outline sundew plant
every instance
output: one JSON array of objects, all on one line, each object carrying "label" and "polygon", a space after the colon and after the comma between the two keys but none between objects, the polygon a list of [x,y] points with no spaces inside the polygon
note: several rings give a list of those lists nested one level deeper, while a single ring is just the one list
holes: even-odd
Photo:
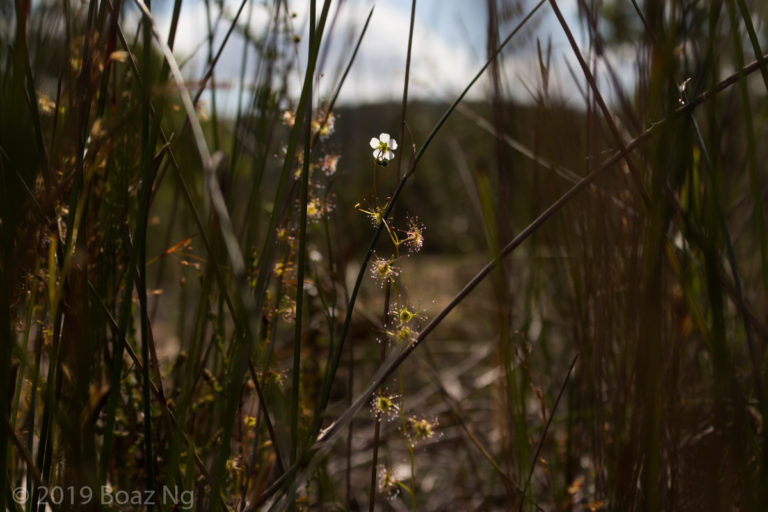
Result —
[{"label": "sundew plant", "polygon": [[[765,204],[768,188],[768,3],[757,0],[473,0],[475,22],[451,34],[451,58],[428,48],[441,15],[466,4],[462,1],[222,0],[1,0],[0,13],[0,508],[9,511],[501,510],[538,511],[768,510],[768,234]],[[369,72],[369,83],[384,84],[389,63],[397,62],[397,87],[385,98],[348,99],[345,92]],[[372,33],[385,26],[391,44],[371,62],[364,50]]]}]

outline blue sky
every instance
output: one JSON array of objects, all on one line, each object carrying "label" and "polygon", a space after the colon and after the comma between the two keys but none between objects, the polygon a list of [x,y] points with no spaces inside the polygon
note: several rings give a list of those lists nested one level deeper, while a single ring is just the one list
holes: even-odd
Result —
[{"label": "blue sky", "polygon": [[[335,81],[339,62],[345,62],[371,8],[375,6],[373,17],[357,59],[340,97],[340,102],[349,103],[399,100],[402,92],[411,0],[345,0],[342,4],[328,42],[328,57],[323,70],[328,75],[320,79],[321,94],[329,92]],[[484,63],[487,15],[485,0],[418,0],[417,4],[410,91],[410,98],[450,100],[458,94]],[[508,96],[523,102],[532,100],[531,90],[539,89],[538,63],[535,49],[537,37],[544,45],[552,41],[552,93],[563,99],[577,99],[577,92],[565,65],[567,60],[575,70],[578,66],[549,6],[545,4],[503,54],[504,82]],[[204,4],[198,0],[184,3],[175,52],[185,57],[198,50],[186,69],[191,76],[201,75],[206,53],[204,39],[207,32]],[[231,41],[217,69],[217,82],[236,84],[239,76],[242,42],[239,37]],[[265,30],[271,11],[260,3],[254,3],[250,26],[255,33]],[[290,9],[296,13],[296,31],[305,35],[309,1],[305,0],[289,1]],[[231,111],[235,108],[236,94],[223,90],[217,97],[220,106]],[[577,28],[575,0],[560,0],[559,5]],[[488,97],[488,84],[481,80],[472,90],[470,98]],[[499,31],[502,39],[524,15],[519,13],[515,18],[502,23]],[[241,0],[224,0],[225,10],[233,15]],[[160,26],[167,30],[169,13],[155,11]],[[292,92],[297,93],[301,83],[298,73],[291,77]],[[528,12],[534,1],[523,1],[523,12]],[[631,64],[618,59],[625,71]],[[338,3],[334,1],[331,8],[332,16]],[[301,44],[300,56],[305,50],[305,44]]]}]

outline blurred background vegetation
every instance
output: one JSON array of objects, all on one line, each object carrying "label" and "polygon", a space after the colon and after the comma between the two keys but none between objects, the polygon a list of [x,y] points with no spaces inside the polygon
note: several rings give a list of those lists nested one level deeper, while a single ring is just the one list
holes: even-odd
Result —
[{"label": "blurred background vegetation", "polygon": [[[353,2],[177,2],[163,6],[116,0],[0,1],[0,375],[6,390],[0,394],[0,505],[7,510],[138,510],[141,506],[100,501],[100,489],[158,492],[151,510],[768,510],[768,450],[765,427],[768,329],[768,233],[764,208],[767,186],[768,4],[759,0],[491,0],[475,2],[483,17],[486,52],[473,64],[482,81],[459,77],[468,90],[406,97],[400,102],[344,102],[345,67],[371,66],[354,58],[369,25],[362,15],[351,38],[334,24]],[[207,17],[196,52],[169,59],[185,11],[196,9]],[[385,166],[375,163],[368,142],[383,132],[397,139],[395,158]],[[237,45],[239,78],[219,80],[223,50]],[[330,42],[340,43],[337,71],[322,68]],[[166,488],[194,493],[192,503],[158,499]],[[379,282],[371,274],[385,260],[399,273]],[[420,251],[405,249],[416,227],[425,237]],[[249,24],[254,10],[269,13],[260,31]],[[382,1],[371,24],[395,8]],[[343,94],[318,94],[319,81]],[[409,43],[418,48],[421,34],[411,27]],[[395,56],[408,77],[407,53]]]}]

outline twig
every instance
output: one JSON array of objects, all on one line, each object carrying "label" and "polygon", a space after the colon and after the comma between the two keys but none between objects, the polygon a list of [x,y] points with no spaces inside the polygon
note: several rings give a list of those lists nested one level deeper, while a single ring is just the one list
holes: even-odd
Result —
[{"label": "twig", "polygon": [[[560,401],[565,390],[578,358],[579,354],[577,353],[574,357],[565,378],[564,379],[557,397],[547,420],[547,422],[539,440],[534,456],[531,463],[531,467],[527,478],[523,492],[523,497],[527,493],[540,452],[543,445],[549,428]],[[524,500],[521,500],[520,505],[520,512],[522,512]]]}]

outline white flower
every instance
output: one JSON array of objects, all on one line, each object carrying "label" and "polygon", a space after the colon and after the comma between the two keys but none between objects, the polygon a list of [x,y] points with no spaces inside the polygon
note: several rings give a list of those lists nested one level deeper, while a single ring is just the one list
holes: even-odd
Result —
[{"label": "white flower", "polygon": [[371,148],[373,148],[373,155],[379,165],[386,166],[388,162],[394,158],[394,150],[396,150],[398,146],[396,140],[386,133],[381,133],[378,138],[372,138],[369,143]]}]

